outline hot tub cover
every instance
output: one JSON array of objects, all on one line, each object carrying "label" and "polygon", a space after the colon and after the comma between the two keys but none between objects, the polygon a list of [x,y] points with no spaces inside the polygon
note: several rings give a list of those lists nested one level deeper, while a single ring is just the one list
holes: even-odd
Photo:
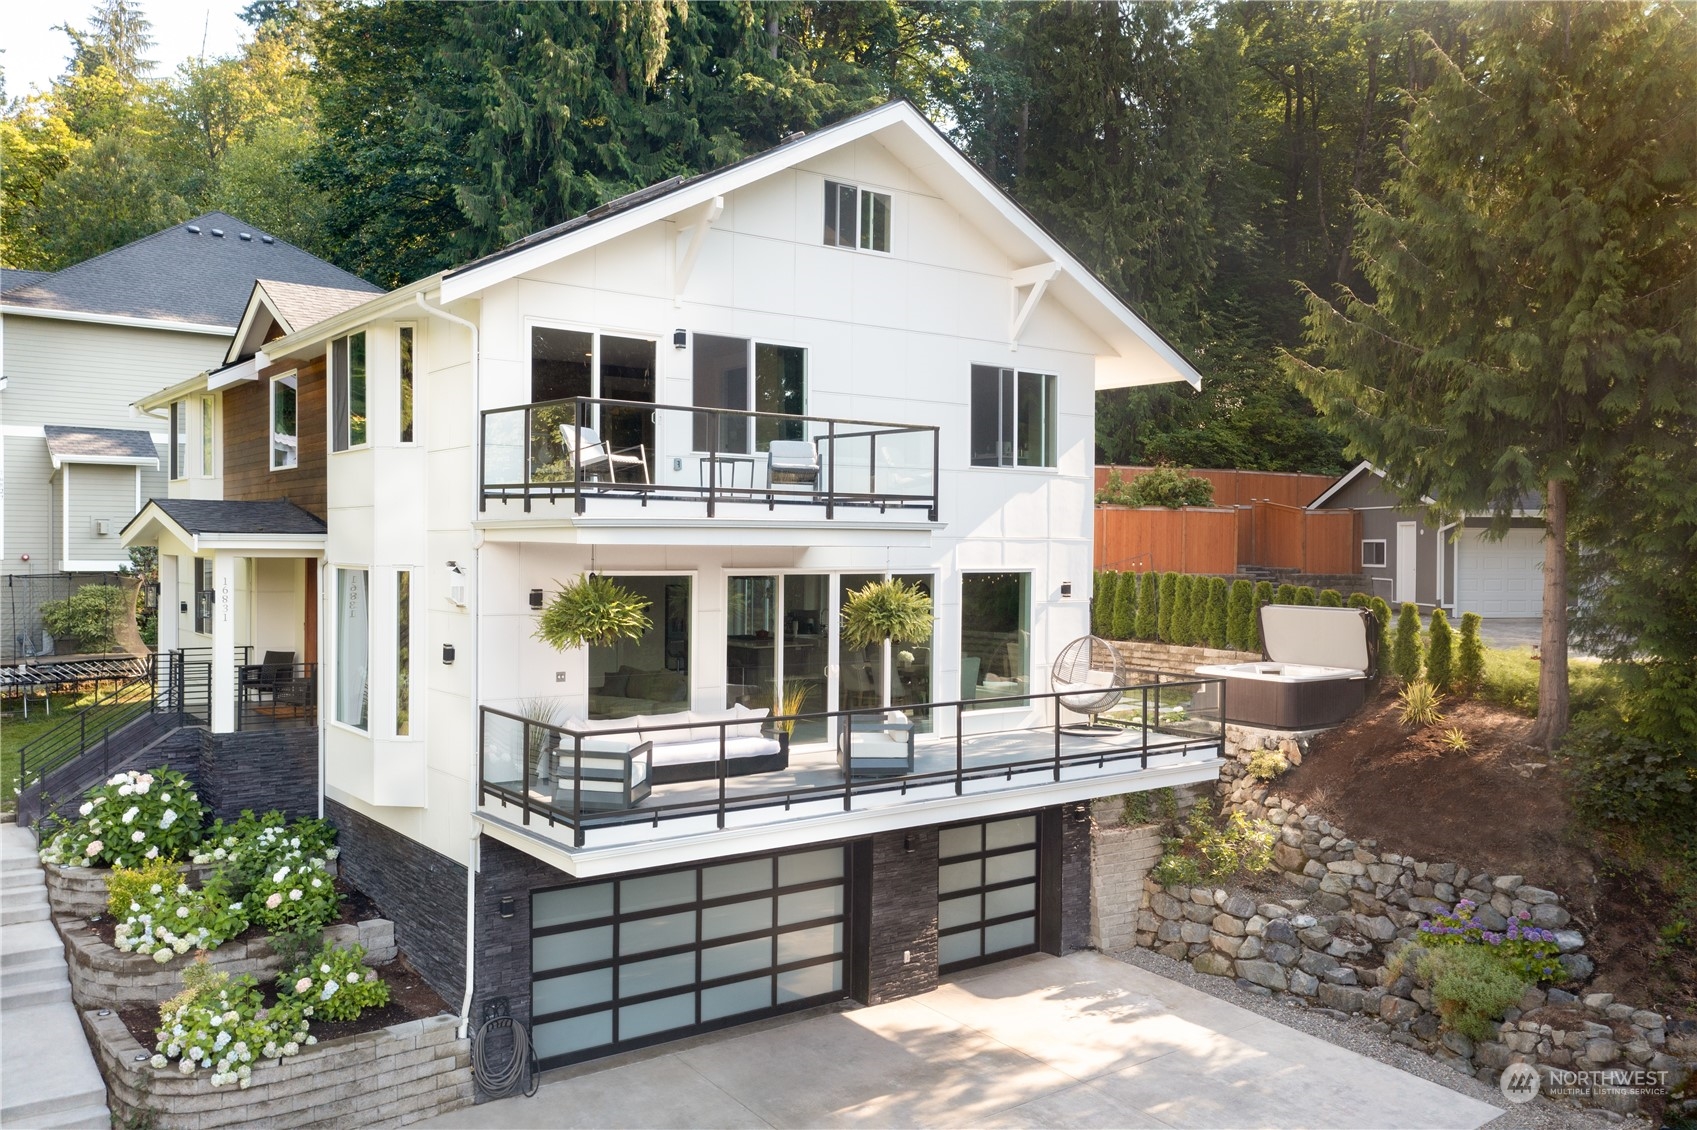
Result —
[{"label": "hot tub cover", "polygon": [[1287,605],[1267,605],[1258,609],[1264,657],[1270,662],[1339,669],[1361,673],[1371,677],[1377,674],[1379,632],[1373,614],[1366,609]]}]

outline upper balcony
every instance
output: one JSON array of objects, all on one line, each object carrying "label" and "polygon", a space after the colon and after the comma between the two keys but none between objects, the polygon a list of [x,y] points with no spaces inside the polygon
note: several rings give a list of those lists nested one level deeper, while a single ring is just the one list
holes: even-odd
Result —
[{"label": "upper balcony", "polygon": [[706,521],[812,529],[865,526],[924,534],[938,521],[939,429],[933,426],[580,397],[483,411],[480,423],[480,509],[489,518],[591,525]]}]

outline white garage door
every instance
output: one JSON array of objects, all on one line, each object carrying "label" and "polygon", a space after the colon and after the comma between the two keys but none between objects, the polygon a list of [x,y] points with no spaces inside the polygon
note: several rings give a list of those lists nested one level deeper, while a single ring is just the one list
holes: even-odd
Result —
[{"label": "white garage door", "polygon": [[1457,613],[1473,611],[1483,617],[1536,617],[1542,613],[1543,530],[1539,529],[1513,529],[1500,541],[1490,541],[1477,532],[1467,532],[1458,545]]}]

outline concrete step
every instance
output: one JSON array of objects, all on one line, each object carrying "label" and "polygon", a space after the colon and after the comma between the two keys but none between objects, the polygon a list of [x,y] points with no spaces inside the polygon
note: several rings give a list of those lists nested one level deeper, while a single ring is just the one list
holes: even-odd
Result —
[{"label": "concrete step", "polygon": [[45,885],[13,887],[0,889],[0,908],[25,908],[39,906],[46,907],[49,903]]},{"label": "concrete step", "polygon": [[27,854],[9,854],[0,858],[0,874],[23,873],[31,872],[40,873],[41,869],[39,858],[33,851]]},{"label": "concrete step", "polygon": [[[0,1126],[34,1127],[106,1104],[104,1082],[88,1050],[87,1040],[75,1008],[62,1002],[6,1010],[7,1052],[0,1062]],[[27,1033],[27,1039],[14,1043],[15,1034]]]},{"label": "concrete step", "polygon": [[0,946],[0,968],[9,970],[17,966],[31,965],[50,959],[63,961],[64,947],[62,939],[49,920],[9,926],[4,932],[4,942]]},{"label": "concrete step", "polygon": [[0,926],[11,926],[37,922],[48,922],[50,912],[44,894],[38,903],[30,902],[12,903],[8,902],[0,906]]},{"label": "concrete step", "polygon": [[0,872],[0,891],[7,891],[15,889],[45,888],[45,873],[38,867],[33,868],[19,868]]},{"label": "concrete step", "polygon": [[99,1105],[93,1105],[48,1116],[34,1124],[42,1130],[111,1130],[111,1113],[103,1100]]},{"label": "concrete step", "polygon": [[[0,986],[0,1009],[9,1014],[14,1010],[61,1002],[69,1004],[72,999],[68,978],[61,969],[60,975],[63,980],[57,984],[44,984],[15,986],[8,981]],[[4,1124],[4,1120],[0,1118],[0,1124]]]},{"label": "concrete step", "polygon": [[7,965],[0,974],[0,989],[9,989],[20,986],[35,986],[46,984],[68,983],[68,972],[62,951],[41,955],[36,961]]}]

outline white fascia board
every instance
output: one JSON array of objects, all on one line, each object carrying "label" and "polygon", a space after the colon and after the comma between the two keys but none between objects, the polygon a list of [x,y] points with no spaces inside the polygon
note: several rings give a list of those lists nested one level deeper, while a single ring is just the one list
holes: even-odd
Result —
[{"label": "white fascia board", "polygon": [[1365,471],[1372,470],[1383,478],[1383,473],[1379,472],[1366,461],[1362,461],[1336,481],[1319,496],[1309,503],[1307,509],[1313,510],[1321,508],[1327,501]]},{"label": "white fascia board", "polygon": [[256,381],[260,370],[268,365],[269,361],[264,352],[260,351],[246,361],[228,366],[207,374],[206,391],[217,391],[236,384]]},{"label": "white fascia board", "polygon": [[556,837],[548,834],[546,821],[526,826],[502,816],[498,805],[471,813],[486,834],[578,878],[590,878],[683,865],[714,858],[777,852],[788,848],[859,838],[893,830],[981,819],[1130,792],[1218,780],[1222,760],[1210,759],[1148,769],[1139,769],[1047,785],[895,805],[825,817],[780,821],[767,825],[722,830],[601,848],[573,848],[564,839],[571,831],[561,825]]},{"label": "white fascia board", "polygon": [[206,532],[195,535],[191,544],[196,551],[221,551],[249,557],[279,556],[284,557],[315,556],[324,554],[327,535],[227,533]]},{"label": "white fascia board", "polygon": [[126,327],[212,335],[226,335],[232,333],[236,327],[75,311],[7,305],[0,304],[0,314],[33,317]]},{"label": "white fascia board", "polygon": [[159,409],[166,408],[173,402],[207,390],[209,375],[205,370],[188,379],[132,402],[132,407],[141,412],[150,415]]},{"label": "white fascia board", "polygon": [[252,331],[257,315],[262,312],[269,314],[275,324],[287,334],[291,329],[287,320],[276,307],[260,281],[256,280],[240,322],[233,334],[225,355],[226,364],[235,361],[240,352],[242,344]]},{"label": "white fascia board", "polygon": [[57,469],[64,463],[83,465],[107,465],[148,467],[159,470],[160,462],[157,456],[151,458],[122,456],[102,456],[84,455],[60,456],[55,454],[50,456],[53,468]]},{"label": "white fascia board", "polygon": [[813,522],[780,521],[743,523],[706,518],[629,519],[621,518],[594,519],[574,516],[570,521],[551,522],[533,517],[508,521],[484,519],[472,523],[490,542],[604,545],[673,546],[858,547],[873,543],[883,546],[928,546],[934,533],[946,527],[944,523],[919,522],[907,523],[848,522],[837,520]]},{"label": "white fascia board", "polygon": [[63,560],[62,565],[62,571],[70,573],[81,572],[116,572],[122,569],[130,567],[130,562],[126,560]]},{"label": "white fascia board", "polygon": [[127,549],[135,546],[156,544],[158,535],[154,530],[155,526],[184,545],[190,545],[194,538],[162,509],[150,501],[133,517],[120,532],[121,544]]}]

